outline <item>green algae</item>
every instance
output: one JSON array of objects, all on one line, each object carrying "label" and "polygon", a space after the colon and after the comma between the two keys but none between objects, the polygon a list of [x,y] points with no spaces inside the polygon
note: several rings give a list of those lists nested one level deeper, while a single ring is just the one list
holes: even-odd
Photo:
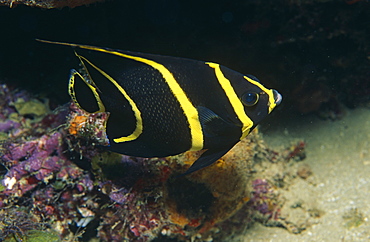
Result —
[{"label": "green algae", "polygon": [[34,115],[38,117],[46,115],[49,111],[48,105],[46,101],[46,103],[44,103],[36,99],[32,99],[28,101],[23,100],[25,99],[19,98],[14,104],[15,107],[17,111],[20,115]]},{"label": "green algae", "polygon": [[344,221],[344,227],[348,228],[346,229],[351,229],[359,226],[364,223],[365,219],[364,215],[356,208],[352,208],[343,215],[342,217]]},{"label": "green algae", "polygon": [[50,231],[31,230],[26,233],[26,234],[22,236],[18,234],[13,234],[5,238],[4,242],[20,242],[18,241],[27,242],[57,242],[61,241],[59,237],[56,232]]}]

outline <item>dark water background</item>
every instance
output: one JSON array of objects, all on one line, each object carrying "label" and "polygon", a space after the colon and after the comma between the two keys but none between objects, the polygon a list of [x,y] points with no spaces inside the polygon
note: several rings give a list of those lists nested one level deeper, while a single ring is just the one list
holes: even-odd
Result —
[{"label": "dark water background", "polygon": [[208,1],[152,0],[148,1],[116,0],[79,7],[47,10],[19,5],[12,9],[5,6],[0,7],[1,34],[0,41],[0,80],[7,83],[50,98],[56,103],[64,103],[68,101],[67,84],[70,68],[77,68],[78,63],[71,48],[36,42],[35,38],[93,45],[136,51],[190,58],[217,62],[243,73],[256,75],[265,86],[279,90],[284,96],[284,111],[301,114],[317,112],[325,118],[335,119],[341,115],[341,104],[353,108],[369,102],[370,98],[370,40],[369,36],[370,16],[370,3],[366,1],[290,1],[286,0],[270,1],[247,0],[223,1]]}]

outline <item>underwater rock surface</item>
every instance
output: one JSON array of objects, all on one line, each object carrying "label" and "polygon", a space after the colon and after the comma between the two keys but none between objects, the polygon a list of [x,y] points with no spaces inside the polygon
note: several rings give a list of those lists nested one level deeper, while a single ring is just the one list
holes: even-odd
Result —
[{"label": "underwater rock surface", "polygon": [[105,1],[103,0],[0,0],[0,5],[3,5],[8,6],[11,8],[15,7],[20,4],[34,7],[47,8],[45,9],[57,8],[68,7],[73,8],[78,6],[85,5],[100,1]]},{"label": "underwater rock surface", "polygon": [[[0,115],[0,133],[2,141],[0,157],[2,165],[0,195],[0,239],[7,241],[29,239],[33,236],[51,236],[53,241],[64,240],[77,241],[81,239],[85,241],[96,237],[103,241],[162,241],[167,238],[176,241],[225,241],[241,233],[256,221],[266,225],[283,227],[294,233],[299,233],[320,217],[308,212],[318,208],[298,209],[303,207],[304,201],[294,207],[287,203],[283,194],[296,181],[314,183],[309,166],[301,162],[305,157],[305,143],[300,141],[281,151],[274,151],[265,146],[261,137],[256,129],[221,159],[209,167],[183,177],[179,177],[199,156],[202,152],[187,152],[178,156],[163,158],[141,158],[131,157],[105,151],[104,147],[107,143],[104,126],[108,113],[88,114],[72,104],[63,106],[50,112],[47,101],[40,100],[22,91],[9,89],[6,85],[0,85],[1,110]],[[20,102],[25,108],[29,103],[32,108],[21,111],[17,106]],[[299,215],[292,216],[292,210]],[[26,216],[23,211],[30,211]]]}]

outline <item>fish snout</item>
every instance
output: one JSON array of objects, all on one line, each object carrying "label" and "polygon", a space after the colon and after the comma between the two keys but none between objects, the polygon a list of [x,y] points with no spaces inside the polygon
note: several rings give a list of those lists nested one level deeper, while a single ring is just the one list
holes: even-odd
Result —
[{"label": "fish snout", "polygon": [[275,99],[275,104],[278,105],[282,102],[282,96],[278,91],[274,90],[273,89],[274,101]]}]

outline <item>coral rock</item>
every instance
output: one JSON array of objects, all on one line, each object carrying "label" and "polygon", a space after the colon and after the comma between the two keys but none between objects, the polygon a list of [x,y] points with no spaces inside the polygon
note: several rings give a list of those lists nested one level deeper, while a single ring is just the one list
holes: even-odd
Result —
[{"label": "coral rock", "polygon": [[68,7],[73,8],[78,6],[90,4],[95,2],[104,1],[102,0],[0,0],[0,5],[4,5],[9,6],[11,9],[19,4],[21,4],[34,7],[47,8],[45,9],[57,8]]}]

